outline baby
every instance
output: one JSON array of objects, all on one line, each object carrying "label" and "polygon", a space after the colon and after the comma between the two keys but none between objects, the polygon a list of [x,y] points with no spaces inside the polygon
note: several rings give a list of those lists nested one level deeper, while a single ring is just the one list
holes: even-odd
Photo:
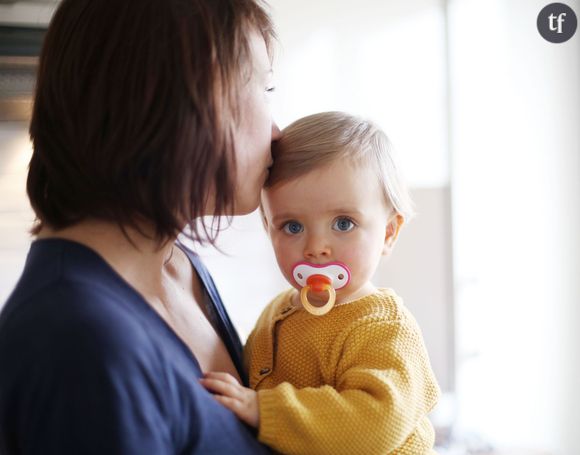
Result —
[{"label": "baby", "polygon": [[245,346],[245,357],[251,388],[242,387],[230,374],[209,372],[201,382],[222,403],[248,424],[258,429],[260,440],[279,452],[289,454],[433,454],[434,432],[427,416],[437,401],[440,392],[432,371],[419,327],[398,296],[390,289],[376,288],[370,281],[382,257],[391,251],[404,221],[412,214],[411,202],[392,157],[390,144],[384,133],[371,123],[343,113],[328,112],[308,116],[288,126],[273,149],[274,164],[262,196],[263,221],[273,246],[280,269],[293,288],[280,294],[265,308]]}]

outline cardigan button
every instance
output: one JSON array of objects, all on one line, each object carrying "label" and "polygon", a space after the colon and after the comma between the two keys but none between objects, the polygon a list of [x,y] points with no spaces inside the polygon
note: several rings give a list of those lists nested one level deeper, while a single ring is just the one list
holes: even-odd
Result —
[{"label": "cardigan button", "polygon": [[269,368],[262,368],[259,372],[260,375],[264,375],[270,373],[271,369]]}]

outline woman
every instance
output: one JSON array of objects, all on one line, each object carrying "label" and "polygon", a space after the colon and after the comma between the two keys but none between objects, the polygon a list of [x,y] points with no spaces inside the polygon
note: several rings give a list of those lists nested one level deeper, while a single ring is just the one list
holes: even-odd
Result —
[{"label": "woman", "polygon": [[271,163],[270,144],[280,134],[270,115],[268,100],[271,72],[269,46],[273,35],[270,19],[256,0],[62,0],[48,29],[40,61],[34,107],[30,130],[34,150],[26,186],[38,222],[32,233],[36,235],[21,278],[0,316],[0,454],[235,454],[267,452],[251,432],[197,383],[205,370],[225,371],[243,379],[238,338],[209,275],[195,255],[176,242],[177,235],[187,226],[192,238],[201,242],[209,233],[197,221],[203,216],[245,214],[255,209]]}]

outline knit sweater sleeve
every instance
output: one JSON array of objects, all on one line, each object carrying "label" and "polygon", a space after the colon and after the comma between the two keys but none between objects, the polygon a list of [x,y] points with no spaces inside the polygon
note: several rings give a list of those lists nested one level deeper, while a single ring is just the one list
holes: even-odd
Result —
[{"label": "knit sweater sleeve", "polygon": [[433,446],[433,430],[426,417],[437,401],[439,390],[432,372],[420,332],[414,321],[379,321],[360,323],[345,336],[341,354],[337,364],[334,386],[310,387],[298,389],[285,381],[274,388],[259,391],[260,424],[259,439],[279,452],[290,454],[367,454],[404,453],[429,453]]}]

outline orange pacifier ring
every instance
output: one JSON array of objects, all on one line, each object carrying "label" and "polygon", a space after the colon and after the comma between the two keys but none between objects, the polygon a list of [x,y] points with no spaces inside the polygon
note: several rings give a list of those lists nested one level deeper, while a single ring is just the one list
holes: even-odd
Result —
[{"label": "orange pacifier ring", "polygon": [[[336,301],[336,294],[335,290],[331,285],[331,280],[327,277],[323,275],[312,275],[307,280],[307,285],[302,288],[300,292],[300,299],[303,306],[308,313],[318,316],[326,315],[333,307]],[[311,304],[308,299],[308,293],[310,290],[317,292],[327,291],[329,295],[327,303],[322,306],[318,307]]]},{"label": "orange pacifier ring", "polygon": [[[300,289],[300,300],[305,310],[311,314],[318,316],[324,315],[330,311],[334,306],[336,302],[336,291],[341,289],[348,285],[350,281],[351,275],[349,268],[344,263],[335,261],[322,264],[316,264],[305,262],[300,262],[294,265],[292,275],[295,283]],[[328,292],[328,300],[323,306],[313,306],[308,299],[308,293],[311,291],[320,293],[323,292]]]}]

